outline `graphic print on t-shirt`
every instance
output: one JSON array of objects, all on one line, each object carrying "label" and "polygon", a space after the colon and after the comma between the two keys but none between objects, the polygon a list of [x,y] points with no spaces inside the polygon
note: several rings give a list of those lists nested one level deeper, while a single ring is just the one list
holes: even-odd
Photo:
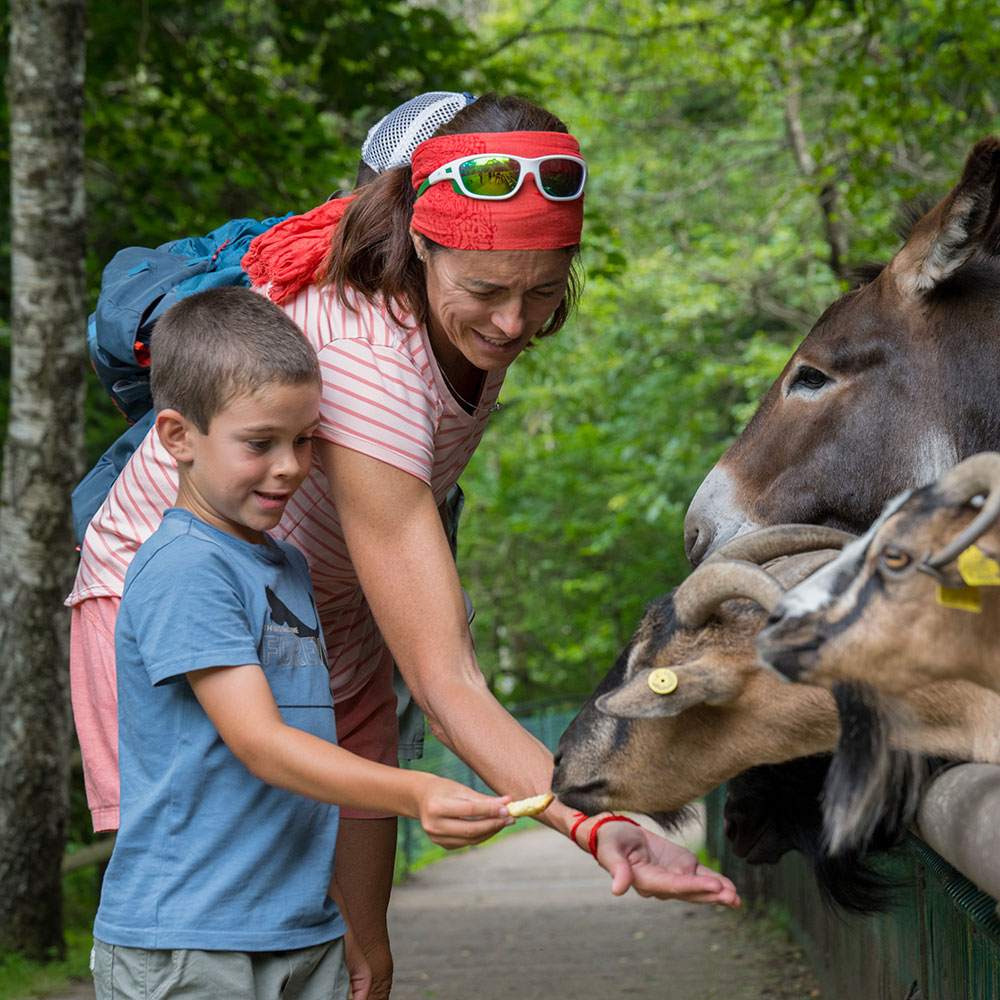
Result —
[{"label": "graphic print on t-shirt", "polygon": [[264,586],[270,613],[270,620],[265,625],[265,633],[262,645],[262,666],[266,668],[272,666],[327,666],[326,653],[320,640],[318,612],[315,602],[311,600],[311,608],[316,624],[311,626],[304,623],[269,587]]}]

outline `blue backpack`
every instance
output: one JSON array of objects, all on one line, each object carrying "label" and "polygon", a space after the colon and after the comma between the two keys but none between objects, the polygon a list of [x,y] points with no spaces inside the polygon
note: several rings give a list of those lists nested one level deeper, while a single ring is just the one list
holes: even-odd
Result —
[{"label": "blue backpack", "polygon": [[73,522],[78,541],[82,544],[84,532],[129,458],[153,424],[154,415],[149,387],[149,338],[159,317],[175,302],[198,291],[225,285],[250,284],[240,264],[253,238],[295,213],[283,216],[259,221],[247,218],[231,220],[202,237],[190,237],[168,242],[154,249],[132,246],[119,251],[104,270],[96,310],[88,319],[87,342],[92,364],[100,382],[131,425],[105,453],[72,493]]}]

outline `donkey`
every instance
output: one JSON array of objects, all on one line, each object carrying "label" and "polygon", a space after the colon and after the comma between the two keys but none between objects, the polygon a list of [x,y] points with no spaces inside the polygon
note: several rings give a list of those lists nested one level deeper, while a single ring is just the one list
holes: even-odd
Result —
[{"label": "donkey", "polygon": [[[685,522],[685,548],[694,566],[732,538],[759,527],[787,522],[808,522],[864,534],[887,500],[905,490],[932,482],[958,461],[980,451],[1000,449],[1000,139],[994,135],[973,146],[957,185],[915,224],[901,248],[884,268],[870,273],[864,283],[832,304],[803,340],[741,434],[706,477],[689,506]],[[815,770],[793,791],[794,772],[808,761],[776,765],[765,775],[751,771],[730,781],[726,806],[727,836],[747,860],[773,860],[794,846],[781,832],[768,802],[793,795],[805,810],[823,782]]]},{"label": "donkey", "polygon": [[860,534],[875,520],[885,502],[905,489],[924,485],[970,454],[1000,448],[1000,136],[981,140],[970,153],[960,181],[944,199],[917,222],[900,250],[883,269],[829,307],[803,340],[741,434],[706,477],[691,502],[685,520],[685,547],[693,566],[732,537],[765,525],[796,522],[827,525]]}]

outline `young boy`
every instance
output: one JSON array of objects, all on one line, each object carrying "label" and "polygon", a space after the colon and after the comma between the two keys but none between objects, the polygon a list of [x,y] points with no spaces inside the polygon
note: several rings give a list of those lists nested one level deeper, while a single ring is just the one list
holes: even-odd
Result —
[{"label": "young boy", "polygon": [[359,994],[367,988],[364,960],[350,955],[345,969],[345,915],[338,910],[333,869],[339,803],[418,818],[432,840],[448,848],[479,842],[509,823],[504,799],[484,796],[446,779],[369,762],[338,747],[323,643],[304,557],[294,547],[267,536],[311,466],[311,435],[319,420],[320,388],[317,358],[296,324],[271,301],[240,286],[200,292],[174,305],[156,325],[151,373],[158,437],[179,465],[178,499],[129,566],[114,638],[118,671],[122,821],[96,917],[94,973],[98,1000],[129,998],[347,998],[351,978]]}]

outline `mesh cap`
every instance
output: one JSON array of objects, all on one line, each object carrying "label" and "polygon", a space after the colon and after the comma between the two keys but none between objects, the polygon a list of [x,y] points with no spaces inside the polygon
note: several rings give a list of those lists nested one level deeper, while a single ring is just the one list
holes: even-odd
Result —
[{"label": "mesh cap", "polygon": [[428,92],[415,97],[396,108],[371,127],[361,150],[362,160],[379,174],[391,168],[408,164],[413,151],[418,144],[432,136],[439,126],[450,120],[461,109],[474,101],[475,97],[467,92]]}]

